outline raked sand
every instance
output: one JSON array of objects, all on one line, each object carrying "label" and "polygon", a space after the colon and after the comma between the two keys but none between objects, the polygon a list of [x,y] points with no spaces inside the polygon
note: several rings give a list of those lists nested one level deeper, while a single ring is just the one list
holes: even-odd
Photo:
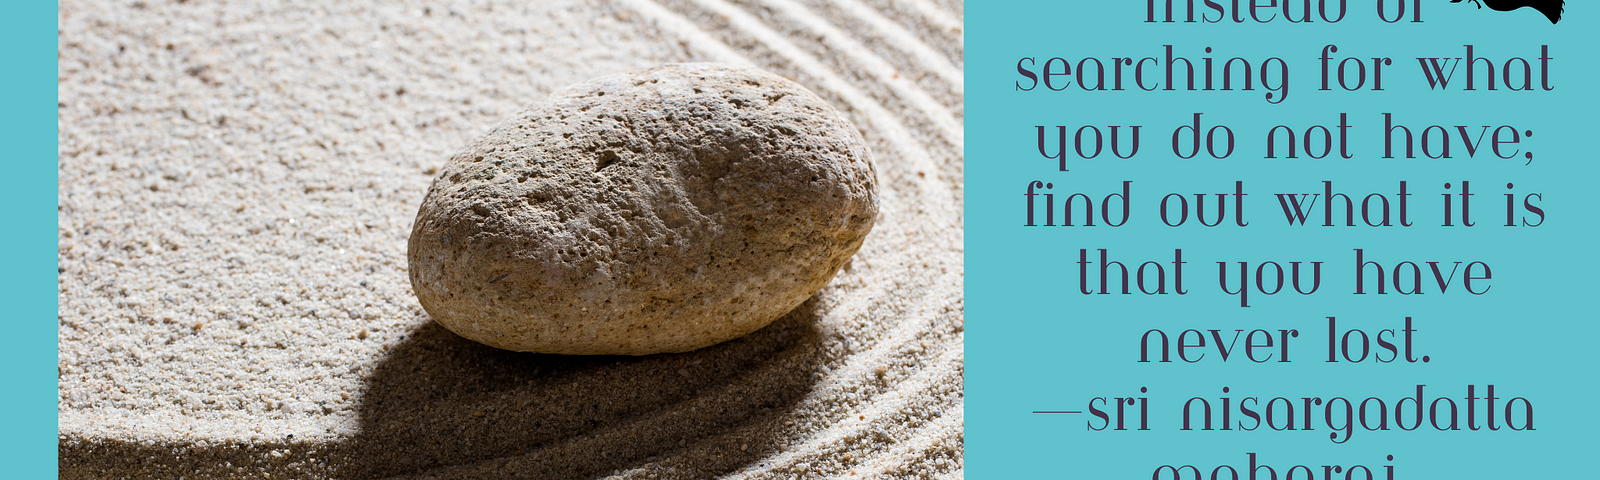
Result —
[{"label": "raked sand", "polygon": [[[962,475],[963,379],[962,5],[950,0],[712,0],[348,2],[153,0],[94,3],[63,0],[59,16],[59,390],[60,466],[63,478],[886,478],[944,478]],[[743,338],[690,353],[639,357],[535,355],[496,350],[462,339],[432,322],[414,298],[406,271],[406,244],[422,195],[447,157],[515,111],[557,88],[598,76],[686,60],[754,65],[795,80],[816,92],[855,123],[875,154],[881,197],[879,221],[859,253],[821,292],[772,325]]]}]

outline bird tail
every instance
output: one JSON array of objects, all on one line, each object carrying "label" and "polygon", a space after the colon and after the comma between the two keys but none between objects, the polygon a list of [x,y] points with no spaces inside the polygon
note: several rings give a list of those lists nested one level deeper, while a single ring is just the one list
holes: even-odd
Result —
[{"label": "bird tail", "polygon": [[1532,2],[1532,5],[1535,9],[1543,14],[1554,24],[1558,23],[1564,10],[1564,0],[1550,0],[1552,1]]}]

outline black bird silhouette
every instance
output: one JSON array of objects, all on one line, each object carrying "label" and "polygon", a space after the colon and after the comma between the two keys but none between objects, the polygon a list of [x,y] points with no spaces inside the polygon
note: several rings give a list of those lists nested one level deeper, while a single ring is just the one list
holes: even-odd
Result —
[{"label": "black bird silhouette", "polygon": [[1558,22],[1564,10],[1564,0],[1480,0],[1459,0],[1451,0],[1451,3],[1459,3],[1466,1],[1477,4],[1480,9],[1486,5],[1490,8],[1497,11],[1510,11],[1525,7],[1531,7],[1543,14],[1554,24]]}]

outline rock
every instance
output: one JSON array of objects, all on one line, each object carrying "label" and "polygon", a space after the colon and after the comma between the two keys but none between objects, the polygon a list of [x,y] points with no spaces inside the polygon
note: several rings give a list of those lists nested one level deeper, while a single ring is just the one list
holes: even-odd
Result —
[{"label": "rock", "polygon": [[561,354],[645,354],[688,351],[736,338],[769,324],[821,289],[858,249],[877,217],[876,179],[869,152],[856,128],[818,97],[793,81],[759,70],[715,64],[677,64],[585,82],[554,93],[478,139],[447,161],[424,198],[409,243],[409,274],[420,303],[437,322],[464,337],[502,349]]}]

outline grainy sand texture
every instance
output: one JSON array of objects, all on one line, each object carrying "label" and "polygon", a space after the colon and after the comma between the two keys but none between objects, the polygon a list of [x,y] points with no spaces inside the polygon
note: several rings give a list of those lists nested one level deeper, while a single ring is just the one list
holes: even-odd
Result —
[{"label": "grainy sand texture", "polygon": [[[952,0],[861,0],[377,1],[305,2],[182,0],[62,1],[59,13],[59,455],[63,478],[946,478],[962,476],[963,376],[962,5]],[[689,353],[637,357],[537,355],[498,350],[463,339],[435,324],[418,304],[406,273],[406,245],[422,196],[445,159],[507,117],[558,88],[594,77],[687,60],[752,65],[795,80],[822,97],[857,125],[874,153],[880,188],[880,218],[858,254],[823,290],[774,324],[745,337]]]}]

